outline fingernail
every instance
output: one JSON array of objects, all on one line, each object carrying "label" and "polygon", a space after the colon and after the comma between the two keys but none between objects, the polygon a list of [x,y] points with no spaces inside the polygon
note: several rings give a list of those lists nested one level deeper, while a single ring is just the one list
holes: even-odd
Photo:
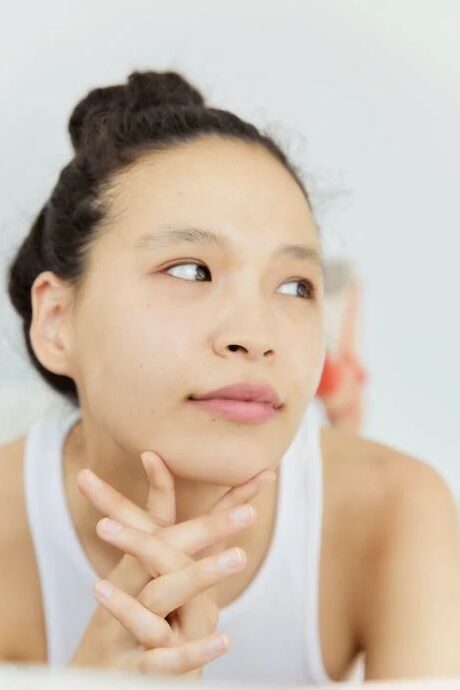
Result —
[{"label": "fingernail", "polygon": [[146,470],[148,469],[149,459],[147,453],[141,453],[141,459],[144,466]]},{"label": "fingernail", "polygon": [[232,568],[237,568],[245,562],[245,558],[241,549],[237,548],[222,554],[218,557],[217,562],[219,568],[226,570]]},{"label": "fingernail", "polygon": [[253,518],[256,514],[254,507],[250,505],[242,506],[237,508],[231,512],[231,518],[234,523],[240,525],[246,524],[251,522]]},{"label": "fingernail", "polygon": [[228,646],[228,638],[224,635],[214,638],[206,643],[206,648],[208,652],[212,653],[216,653],[225,650]]},{"label": "fingernail", "polygon": [[102,485],[102,481],[98,478],[96,474],[92,472],[89,468],[84,468],[86,469],[82,470],[82,474],[84,477],[84,481],[90,486],[94,488],[98,488]]},{"label": "fingernail", "polygon": [[154,469],[155,463],[155,456],[151,451],[147,451],[143,453],[142,452],[141,457],[144,467],[147,472],[150,470]]},{"label": "fingernail", "polygon": [[99,597],[103,599],[107,599],[111,595],[113,591],[113,587],[108,581],[101,580],[94,585],[94,593]]},{"label": "fingernail", "polygon": [[276,475],[274,472],[270,471],[260,477],[259,481],[260,485],[267,485],[271,483],[276,479]]},{"label": "fingernail", "polygon": [[122,527],[120,523],[109,518],[104,518],[99,524],[101,530],[104,534],[111,535],[117,534],[121,531]]}]

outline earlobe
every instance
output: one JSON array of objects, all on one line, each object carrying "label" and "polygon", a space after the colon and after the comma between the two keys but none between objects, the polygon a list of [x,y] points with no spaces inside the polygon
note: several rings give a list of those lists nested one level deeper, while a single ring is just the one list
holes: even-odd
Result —
[{"label": "earlobe", "polygon": [[40,274],[35,280],[31,288],[32,314],[32,319],[29,332],[32,347],[37,358],[43,366],[52,372],[58,374],[70,375],[70,362],[71,352],[68,328],[68,317],[70,313],[71,294],[69,285],[65,283],[51,272],[47,271]]}]

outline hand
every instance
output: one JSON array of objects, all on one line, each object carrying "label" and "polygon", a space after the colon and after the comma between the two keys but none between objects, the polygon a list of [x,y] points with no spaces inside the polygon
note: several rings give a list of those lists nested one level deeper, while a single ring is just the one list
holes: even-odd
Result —
[{"label": "hand", "polygon": [[[104,519],[98,523],[97,531],[100,536],[127,552],[107,578],[114,587],[112,594],[95,612],[71,664],[105,666],[158,674],[171,673],[200,677],[203,665],[225,652],[225,648],[216,654],[204,651],[203,644],[217,636],[211,634],[218,623],[218,608],[208,590],[233,571],[217,569],[217,556],[227,538],[248,525],[233,525],[229,518],[231,508],[254,497],[267,480],[277,477],[273,472],[264,471],[247,482],[231,489],[203,516],[175,526],[175,498],[173,477],[160,457],[149,451],[142,455],[149,479],[148,513],[101,480],[91,487],[88,481],[92,473],[84,469],[78,476],[78,487],[98,510],[126,525],[116,537],[103,536],[101,528]],[[196,563],[190,556],[198,554],[207,556]]]}]

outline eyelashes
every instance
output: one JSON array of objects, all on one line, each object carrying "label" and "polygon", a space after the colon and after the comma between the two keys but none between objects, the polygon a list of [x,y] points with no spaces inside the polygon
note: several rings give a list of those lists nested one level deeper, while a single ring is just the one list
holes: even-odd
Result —
[{"label": "eyelashes", "polygon": [[[316,293],[316,289],[313,283],[309,280],[305,278],[295,278],[286,282],[286,284],[298,283],[303,286],[307,293],[306,295],[289,295],[292,296],[296,296],[307,301],[311,301],[315,299]],[[195,261],[188,261],[184,262],[179,262],[164,269],[164,272],[168,272],[176,268],[183,266],[193,266],[205,269],[211,278],[211,274],[209,268],[203,263]],[[186,278],[189,282],[207,282],[204,280],[200,280],[196,281],[192,279]],[[179,279],[185,280],[184,279],[179,277]],[[194,272],[192,270],[189,274]]]}]

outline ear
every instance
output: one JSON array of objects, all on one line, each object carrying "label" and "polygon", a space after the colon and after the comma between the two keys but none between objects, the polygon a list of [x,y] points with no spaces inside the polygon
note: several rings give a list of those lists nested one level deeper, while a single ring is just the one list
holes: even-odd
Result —
[{"label": "ear", "polygon": [[59,278],[52,271],[45,271],[38,275],[31,288],[32,314],[32,320],[29,333],[32,346],[36,357],[44,367],[54,373],[72,376],[72,310],[74,294],[74,288],[67,282]]}]

